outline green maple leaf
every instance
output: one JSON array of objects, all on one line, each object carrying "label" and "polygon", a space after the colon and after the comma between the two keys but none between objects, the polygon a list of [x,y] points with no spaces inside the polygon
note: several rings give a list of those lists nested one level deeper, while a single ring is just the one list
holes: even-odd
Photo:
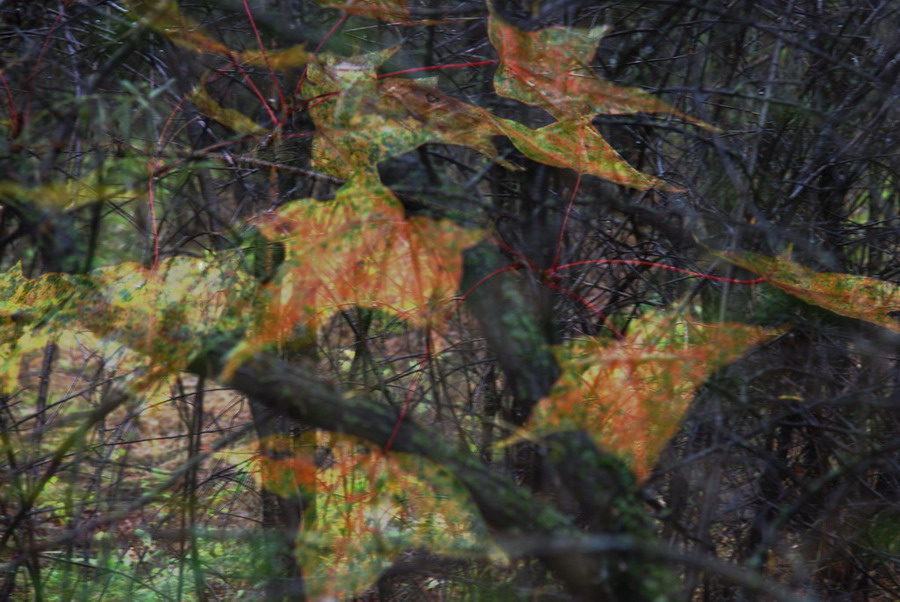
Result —
[{"label": "green maple leaf", "polygon": [[223,107],[211,97],[202,82],[196,85],[186,96],[187,100],[191,101],[199,111],[229,128],[239,135],[250,136],[263,136],[270,132],[239,111]]},{"label": "green maple leaf", "polygon": [[256,281],[240,267],[237,258],[223,254],[205,259],[174,257],[161,262],[154,270],[135,263],[125,263],[95,271],[91,274],[93,293],[85,299],[84,313],[80,321],[94,332],[117,340],[148,356],[151,375],[161,375],[184,369],[195,354],[201,350],[204,337],[217,332],[240,330],[243,326],[240,307],[249,308],[249,302],[256,290]]},{"label": "green maple leaf", "polygon": [[77,291],[76,279],[64,274],[47,274],[35,279],[26,279],[18,263],[0,276],[0,389],[11,392],[18,383],[21,360],[30,352],[43,348],[45,344],[59,336],[59,332],[70,324],[74,317],[70,309],[70,302]]},{"label": "green maple leaf", "polygon": [[126,191],[126,186],[117,185],[109,181],[115,178],[110,172],[123,168],[122,162],[116,162],[114,170],[105,166],[78,178],[69,178],[58,180],[39,186],[26,186],[10,180],[0,181],[0,198],[14,199],[15,203],[20,206],[26,205],[53,211],[69,211],[84,205],[120,196]]},{"label": "green maple leaf", "polygon": [[310,112],[316,127],[313,151],[313,165],[325,172],[345,179],[361,173],[377,174],[377,164],[391,157],[401,155],[427,143],[441,143],[467,146],[496,160],[498,156],[490,137],[504,134],[495,123],[496,119],[489,112],[451,97],[438,90],[435,79],[378,78],[376,70],[395,50],[389,50],[346,59],[326,52],[315,64],[310,65],[307,84],[303,87],[304,95],[322,98],[311,103]]},{"label": "green maple leaf", "polygon": [[241,269],[237,257],[223,255],[202,259],[177,257],[164,260],[154,271],[137,263],[124,263],[96,270],[86,276],[77,277],[65,274],[47,274],[35,279],[25,279],[18,264],[0,276],[0,293],[4,300],[0,305],[0,359],[4,386],[17,382],[19,364],[24,354],[60,337],[85,331],[92,333],[98,346],[108,347],[107,343],[124,345],[143,356],[144,372],[134,386],[138,389],[153,385],[163,377],[185,368],[193,356],[201,350],[204,337],[218,332],[239,331],[246,327],[257,282]]}]

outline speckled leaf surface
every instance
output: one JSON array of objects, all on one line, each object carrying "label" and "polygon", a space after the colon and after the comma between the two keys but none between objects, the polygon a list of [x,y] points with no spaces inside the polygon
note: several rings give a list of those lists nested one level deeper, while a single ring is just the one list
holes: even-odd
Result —
[{"label": "speckled leaf surface", "polygon": [[490,40],[499,55],[500,65],[495,73],[494,84],[498,94],[540,107],[560,120],[589,118],[597,114],[664,113],[676,115],[707,128],[701,121],[686,116],[656,97],[638,88],[618,86],[599,77],[591,66],[600,41],[607,29],[601,26],[585,32],[574,29],[556,26],[533,31],[524,31],[505,22],[495,11],[490,14],[489,31]]},{"label": "speckled leaf surface", "polygon": [[528,432],[541,435],[559,431],[582,430],[589,433],[599,447],[623,457],[639,478],[645,478],[661,450],[676,431],[696,389],[716,370],[744,354],[752,347],[776,333],[761,328],[738,324],[702,324],[674,315],[663,315],[652,313],[633,324],[624,340],[611,344],[601,340],[577,340],[559,348],[557,355],[564,373],[549,397],[540,402],[527,427]]},{"label": "speckled leaf surface", "polygon": [[405,0],[315,0],[319,5],[347,12],[354,15],[399,23],[406,23],[409,19],[409,12]]},{"label": "speckled leaf surface", "polygon": [[264,338],[271,338],[275,332],[302,321],[315,322],[341,309],[357,306],[383,309],[418,324],[437,315],[456,292],[462,267],[461,251],[475,243],[484,235],[480,232],[461,228],[448,221],[438,221],[420,217],[406,219],[401,204],[386,187],[370,177],[359,176],[343,186],[332,201],[323,202],[307,199],[289,204],[260,222],[260,228],[270,239],[286,244],[287,256],[276,283],[265,331]]},{"label": "speckled leaf surface", "polygon": [[718,254],[730,262],[762,277],[770,284],[806,302],[844,316],[874,323],[900,333],[900,320],[896,315],[900,310],[900,286],[890,282],[869,277],[846,274],[816,272],[782,257],[773,257],[749,253],[725,252]]},{"label": "speckled leaf surface", "polygon": [[315,520],[307,524],[300,536],[303,545],[298,547],[298,560],[303,567],[309,595],[316,599],[344,599],[372,585],[381,573],[408,549],[426,548],[435,553],[454,554],[483,554],[491,548],[486,531],[467,495],[447,473],[432,463],[406,454],[388,453],[368,448],[363,442],[346,437],[332,446],[328,466],[320,470],[300,456],[287,453],[276,459],[259,456],[265,487],[282,495],[295,494],[298,487],[316,491],[317,507]]}]

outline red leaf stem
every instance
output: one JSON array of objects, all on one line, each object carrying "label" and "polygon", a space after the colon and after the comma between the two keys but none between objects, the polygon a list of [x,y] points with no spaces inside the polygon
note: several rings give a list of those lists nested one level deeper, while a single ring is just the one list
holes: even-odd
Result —
[{"label": "red leaf stem", "polygon": [[452,315],[474,290],[482,284],[491,278],[505,272],[525,269],[526,265],[518,264],[517,264],[501,268],[485,276],[479,280],[466,291],[460,297],[451,309],[446,314],[444,319],[449,319]]}]

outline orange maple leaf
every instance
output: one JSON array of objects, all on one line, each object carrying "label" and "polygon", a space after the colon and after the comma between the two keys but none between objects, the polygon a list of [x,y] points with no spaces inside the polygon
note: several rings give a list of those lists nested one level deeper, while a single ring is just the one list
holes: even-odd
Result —
[{"label": "orange maple leaf", "polygon": [[390,191],[376,180],[363,175],[345,183],[333,201],[323,202],[308,199],[291,203],[263,220],[259,227],[267,237],[285,243],[287,255],[273,289],[270,309],[259,334],[270,341],[286,328],[303,321],[313,323],[342,308],[356,306],[383,309],[415,323],[421,323],[440,313],[440,303],[456,294],[462,267],[462,250],[478,242],[484,234],[459,227],[446,220],[438,221],[422,217],[405,218],[403,207]]},{"label": "orange maple leaf", "polygon": [[490,41],[499,54],[500,65],[495,74],[494,85],[498,94],[541,107],[559,120],[581,120],[598,114],[664,113],[676,115],[708,129],[716,129],[701,121],[687,116],[640,88],[619,86],[600,78],[591,67],[600,40],[607,31],[607,27],[598,27],[585,32],[558,26],[545,28],[532,32],[522,30],[507,23],[491,9],[489,24]]},{"label": "orange maple leaf", "polygon": [[313,165],[327,173],[346,179],[359,172],[377,173],[377,164],[388,158],[408,152],[426,143],[440,143],[467,146],[509,167],[514,167],[500,158],[490,138],[501,135],[508,137],[521,152],[532,160],[593,175],[638,189],[658,188],[679,190],[658,179],[642,173],[629,166],[603,138],[587,118],[557,122],[535,130],[515,121],[499,118],[486,110],[446,95],[437,88],[436,80],[428,79],[378,78],[374,70],[392,50],[348,59],[327,55],[310,68],[310,84],[304,87],[304,93],[322,99],[310,108],[317,130],[313,152]]},{"label": "orange maple leaf", "polygon": [[344,11],[348,13],[369,18],[396,22],[401,24],[409,22],[409,12],[405,0],[316,0],[320,5]]},{"label": "orange maple leaf", "polygon": [[426,460],[405,454],[382,452],[353,437],[341,436],[331,441],[327,466],[318,467],[286,437],[271,437],[260,443],[267,451],[256,455],[264,487],[283,496],[295,496],[303,488],[314,488],[316,507],[308,516],[301,536],[303,545],[298,547],[298,559],[308,580],[308,593],[316,599],[349,597],[372,584],[381,572],[405,550],[418,547],[449,553],[487,548],[486,531],[468,495],[446,471]]},{"label": "orange maple leaf", "polygon": [[738,324],[704,324],[691,321],[677,315],[661,315],[653,313],[645,316],[631,326],[628,337],[612,345],[602,340],[577,340],[559,349],[557,354],[564,373],[551,394],[536,407],[525,432],[541,435],[568,430],[585,430],[599,447],[624,457],[640,480],[645,478],[661,450],[676,431],[695,391],[714,370],[736,359],[754,345],[775,334],[772,330]]},{"label": "orange maple leaf", "polygon": [[598,45],[607,28],[601,27],[584,32],[562,27],[549,27],[532,32],[524,31],[505,22],[491,9],[489,24],[489,37],[499,56],[500,65],[495,73],[494,85],[498,94],[540,107],[560,121],[535,131],[533,136],[510,136],[521,151],[534,160],[604,178],[632,188],[645,189],[653,187],[675,191],[682,190],[649,175],[643,174],[629,166],[605,140],[591,123],[592,117],[598,114],[665,113],[678,116],[710,130],[716,129],[673,108],[661,100],[638,88],[618,86],[597,76],[590,66]]}]

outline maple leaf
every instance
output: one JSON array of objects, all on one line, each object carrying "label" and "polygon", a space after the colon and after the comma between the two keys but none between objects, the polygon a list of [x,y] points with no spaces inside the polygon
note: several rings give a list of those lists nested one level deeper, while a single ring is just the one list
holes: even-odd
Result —
[{"label": "maple leaf", "polygon": [[900,323],[894,313],[900,312],[900,286],[889,282],[869,277],[838,273],[824,273],[816,272],[793,262],[784,257],[773,257],[743,252],[722,252],[717,255],[738,266],[761,276],[770,284],[805,302],[821,307],[843,316],[867,321],[900,333]]},{"label": "maple leaf", "polygon": [[21,359],[28,353],[41,348],[56,337],[60,328],[64,327],[73,316],[66,313],[66,305],[77,289],[74,279],[64,274],[47,274],[35,279],[25,278],[20,263],[18,263],[0,275],[0,390],[11,391],[18,382]]},{"label": "maple leaf", "polygon": [[469,497],[454,479],[437,466],[421,458],[369,449],[362,441],[349,437],[343,437],[330,447],[332,454],[329,467],[319,470],[307,460],[288,454],[278,458],[261,458],[265,486],[282,494],[296,492],[297,487],[315,488],[317,505],[314,521],[305,524],[297,550],[310,596],[315,599],[345,599],[368,587],[404,552],[411,549],[428,548],[432,553],[462,555],[481,554],[492,546],[487,541],[486,529],[480,520]]},{"label": "maple leaf", "polygon": [[26,186],[10,180],[0,181],[0,198],[10,198],[17,205],[27,204],[41,209],[57,211],[68,211],[90,203],[109,199],[119,195],[125,191],[125,187],[108,182],[111,178],[107,168],[100,168],[79,178],[66,178],[38,186]]},{"label": "maple leaf", "polygon": [[266,135],[269,131],[252,120],[241,112],[223,107],[210,96],[202,82],[196,85],[186,96],[187,100],[191,101],[199,111],[229,128],[238,134],[248,136],[259,136]]},{"label": "maple leaf", "polygon": [[491,140],[493,136],[506,136],[524,154],[532,160],[597,176],[638,189],[658,188],[679,190],[658,179],[640,172],[629,166],[586,119],[554,123],[535,130],[515,121],[499,118],[488,111],[451,97],[438,90],[435,79],[378,78],[375,70],[394,50],[389,50],[350,59],[326,55],[310,69],[309,83],[303,93],[323,99],[309,108],[317,129],[313,152],[313,165],[327,173],[346,179],[359,172],[376,173],[378,164],[387,159],[410,151],[426,143],[440,143],[467,146],[509,168],[515,167],[500,158]]},{"label": "maple leaf", "polygon": [[348,13],[369,18],[396,22],[401,23],[409,23],[409,12],[405,0],[315,0],[319,5],[344,11]]},{"label": "maple leaf", "polygon": [[20,261],[0,276],[0,317],[4,326],[20,323],[39,323],[54,311],[75,289],[73,280],[64,274],[47,274],[35,279],[25,278]]},{"label": "maple leaf", "polygon": [[501,126],[503,131],[520,151],[532,160],[557,167],[572,169],[581,173],[600,177],[618,184],[641,190],[655,188],[677,192],[682,190],[654,177],[643,173],[630,166],[606,141],[588,120],[560,121],[533,131],[515,122],[504,121]]},{"label": "maple leaf", "polygon": [[[310,112],[316,127],[313,151],[313,165],[327,173],[346,179],[362,172],[376,174],[379,163],[393,156],[401,155],[427,143],[441,143],[467,146],[498,161],[498,154],[491,141],[491,136],[502,135],[490,113],[446,95],[437,89],[436,79],[377,78],[376,70],[395,50],[389,49],[349,59],[326,53],[310,67],[303,95],[324,99],[311,105]],[[508,167],[513,165],[500,161]]]},{"label": "maple leaf", "polygon": [[491,42],[499,55],[500,65],[495,74],[494,85],[498,94],[540,107],[560,120],[579,120],[599,114],[664,113],[676,115],[708,129],[716,129],[684,114],[639,88],[618,86],[599,77],[591,67],[600,40],[607,31],[607,27],[598,27],[585,32],[559,26],[549,27],[531,32],[522,30],[503,21],[489,4],[491,10],[488,29]]},{"label": "maple leaf", "polygon": [[128,10],[149,27],[179,46],[195,52],[220,55],[234,62],[280,70],[298,67],[304,65],[310,60],[311,54],[300,45],[278,50],[238,52],[214,38],[192,19],[186,16],[180,9],[177,0],[131,0],[124,3]]},{"label": "maple leaf", "polygon": [[718,368],[736,359],[751,347],[777,333],[762,328],[730,323],[713,325],[694,322],[676,314],[664,315],[650,313],[631,325],[626,339],[613,344],[598,339],[578,340],[559,348],[557,354],[563,373],[550,396],[539,403],[525,430],[529,434],[541,435],[568,430],[585,430],[599,447],[623,457],[641,480],[645,478],[661,450],[676,431],[696,389]]},{"label": "maple leaf", "polygon": [[221,253],[204,259],[177,257],[166,259],[155,270],[136,263],[124,263],[96,270],[85,276],[53,273],[34,279],[25,278],[18,264],[0,276],[0,375],[7,382],[15,382],[18,372],[18,362],[23,354],[67,333],[87,330],[97,337],[101,347],[107,341],[114,341],[143,355],[147,370],[137,387],[152,384],[161,377],[184,368],[201,347],[204,337],[214,333],[241,331],[249,320],[248,311],[256,294],[257,281],[243,270],[240,258],[234,254]]},{"label": "maple leaf", "polygon": [[298,494],[301,489],[315,490],[317,486],[317,465],[309,453],[298,453],[297,440],[286,435],[271,435],[257,441],[256,446],[257,450],[253,457],[257,469],[250,473],[258,477],[262,486],[280,497],[289,498]]},{"label": "maple leaf", "polygon": [[665,113],[679,116],[708,129],[717,130],[699,120],[685,115],[654,96],[638,88],[618,86],[597,76],[590,66],[606,27],[595,28],[583,33],[565,27],[550,27],[532,32],[524,31],[503,21],[491,7],[489,22],[489,37],[499,56],[500,65],[495,73],[494,85],[498,94],[540,107],[560,121],[535,131],[535,136],[510,136],[521,151],[534,160],[604,178],[625,186],[640,189],[656,188],[678,191],[682,190],[649,175],[642,174],[628,165],[591,124],[591,118],[597,114]]},{"label": "maple leaf", "polygon": [[112,337],[149,357],[150,372],[155,375],[183,369],[200,348],[204,337],[216,332],[238,330],[243,326],[240,307],[252,297],[256,289],[256,281],[239,266],[238,258],[224,255],[199,260],[188,257],[174,257],[161,262],[154,270],[135,263],[125,263],[95,271],[91,275],[93,293],[82,302],[86,314],[80,321],[97,333]]},{"label": "maple leaf", "polygon": [[198,52],[206,52],[223,55],[227,55],[231,50],[222,43],[215,40],[194,21],[182,13],[176,0],[131,0],[125,2],[125,6],[144,23],[153,30],[165,36],[177,45]]},{"label": "maple leaf", "polygon": [[461,251],[479,241],[483,233],[461,228],[446,220],[437,221],[422,217],[405,218],[402,205],[386,187],[370,176],[361,175],[345,183],[333,201],[321,202],[310,199],[290,203],[260,222],[260,229],[267,237],[286,244],[286,259],[272,288],[270,309],[258,332],[264,340],[272,340],[278,333],[302,321],[315,322],[339,309],[354,306],[383,309],[416,323],[439,313],[436,303],[455,295],[462,267]]}]

